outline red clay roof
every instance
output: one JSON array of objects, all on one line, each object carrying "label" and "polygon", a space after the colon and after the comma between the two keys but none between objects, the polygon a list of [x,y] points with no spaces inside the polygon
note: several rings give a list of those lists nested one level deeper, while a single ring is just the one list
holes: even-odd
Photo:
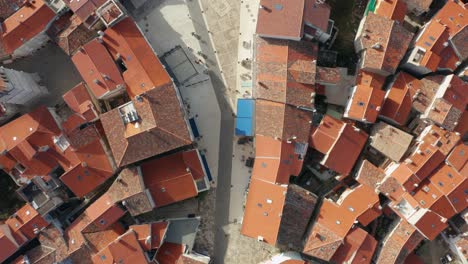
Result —
[{"label": "red clay roof", "polygon": [[[411,217],[408,221],[414,225],[426,238],[430,240],[434,240],[444,229],[448,227],[447,220],[442,218],[439,215],[432,211],[424,209],[421,209]],[[421,215],[416,215],[419,213]]]},{"label": "red clay roof", "polygon": [[273,39],[265,39],[258,37],[256,40],[256,84],[255,94],[256,98],[262,99],[299,106],[307,106],[311,105],[311,93],[315,91],[314,87],[315,81],[317,50],[317,45],[310,42],[301,42]]},{"label": "red clay roof", "polygon": [[136,234],[139,242],[144,251],[148,251],[152,249],[158,249],[162,244],[167,230],[170,222],[162,221],[160,222],[155,222],[147,224],[133,225],[128,228],[132,229]]},{"label": "red clay roof", "polygon": [[316,74],[316,82],[325,85],[329,84],[334,85],[338,84],[340,82],[342,75],[340,68],[337,68],[321,67],[320,66],[316,68],[317,73]]},{"label": "red clay roof", "polygon": [[15,239],[11,236],[11,232],[8,227],[4,225],[2,227],[0,224],[0,246],[2,250],[0,250],[0,261],[2,262],[4,261],[16,252],[19,248],[19,246]]},{"label": "red clay roof", "polygon": [[466,175],[457,172],[453,167],[444,164],[429,177],[429,180],[442,194],[446,196],[451,204],[451,206],[455,209],[457,213],[461,212],[467,205],[464,192],[468,185],[468,180],[462,175]]},{"label": "red clay roof", "polygon": [[[393,74],[404,55],[408,47],[413,36],[413,34],[408,31],[400,24],[395,21],[389,19],[369,12],[365,19],[362,33],[357,40],[365,51],[363,58],[362,68],[365,70],[370,70],[379,72],[383,75]],[[368,37],[363,36],[364,34]]]},{"label": "red clay roof", "polygon": [[146,92],[154,88],[166,86],[167,84],[172,83],[172,81],[165,69],[152,49],[147,42],[135,23],[131,18],[126,18],[110,28],[106,29],[104,37],[104,43],[115,59],[120,55],[123,62],[126,66],[127,70],[123,74],[123,78],[127,85],[127,92],[131,98]]},{"label": "red clay roof", "polygon": [[140,263],[142,264],[149,263],[148,259],[144,252],[140,246],[136,233],[131,229],[124,234],[119,237],[114,241],[95,255],[94,255],[92,259],[94,264],[102,263],[102,264],[125,263]]},{"label": "red clay roof", "polygon": [[16,212],[14,216],[10,216],[5,222],[11,229],[14,233],[20,233],[25,236],[28,240],[32,240],[37,236],[34,233],[34,229],[37,228],[39,230],[44,227],[48,226],[49,224],[30,204],[26,204]]},{"label": "red clay roof", "polygon": [[92,19],[96,19],[95,14],[96,9],[102,5],[108,0],[83,0],[79,1],[73,0],[64,0],[64,2],[80,19],[85,22],[89,19],[88,18],[92,17]]},{"label": "red clay roof", "polygon": [[158,251],[155,260],[160,264],[175,264],[179,263],[180,259],[182,256],[185,250],[185,246],[180,244],[165,242]]},{"label": "red clay roof", "polygon": [[449,32],[450,36],[453,36],[463,29],[464,26],[468,24],[468,12],[465,6],[462,2],[457,2],[453,0],[448,0],[446,4],[440,9],[432,19],[438,21],[447,27]]},{"label": "red clay roof", "polygon": [[85,45],[73,55],[72,60],[86,83],[95,96],[99,99],[115,90],[125,87],[125,84],[120,72],[111,56],[104,45],[100,43],[96,38]]},{"label": "red clay roof", "polygon": [[402,0],[378,0],[377,3],[376,10],[375,8],[375,13],[379,15],[387,18],[393,20],[398,21],[401,23],[403,23],[407,10],[407,6],[405,2]]},{"label": "red clay roof", "polygon": [[404,220],[400,220],[400,222],[394,227],[389,236],[385,240],[381,251],[378,258],[377,263],[390,264],[401,263],[416,247],[424,238],[414,227]]},{"label": "red clay roof", "polygon": [[344,244],[340,246],[336,252],[330,262],[337,263],[367,264],[371,263],[372,257],[377,246],[377,242],[374,238],[361,228],[357,227],[352,229],[348,234],[345,239]]},{"label": "red clay roof", "polygon": [[23,5],[20,9],[10,16],[1,24],[2,34],[1,42],[6,53],[11,54],[18,48],[44,30],[50,21],[54,18],[55,14],[42,0],[35,0],[35,2],[31,1],[27,5]]},{"label": "red clay roof", "polygon": [[375,88],[382,88],[385,82],[385,77],[382,76],[371,72],[360,69],[358,72],[356,82],[357,85],[364,85],[369,86]]},{"label": "red clay roof", "polygon": [[302,169],[303,159],[299,159],[298,154],[295,153],[295,148],[293,143],[289,143],[273,139],[274,138],[257,135],[255,141],[256,154],[254,167],[252,174],[252,178],[255,178],[272,183],[283,184],[288,184],[291,175],[297,176]]},{"label": "red clay roof", "polygon": [[341,245],[343,244],[346,237],[356,221],[361,222],[364,226],[368,224],[381,214],[380,209],[377,208],[379,201],[378,195],[369,187],[364,185],[360,185],[354,189],[345,191],[342,195],[337,203],[328,200],[324,200],[317,219],[306,241],[303,253],[329,261]]},{"label": "red clay roof", "polygon": [[413,197],[419,204],[421,208],[426,208],[431,210],[439,215],[448,219],[457,213],[453,207],[452,207],[451,203],[440,189],[430,181],[426,180],[426,181],[422,182],[419,187],[415,191]]},{"label": "red clay roof", "polygon": [[397,76],[391,88],[388,93],[381,111],[381,115],[390,119],[400,125],[404,125],[408,119],[412,106],[413,96],[415,95],[417,88],[414,88],[413,85],[408,85],[417,79],[412,76],[401,71]]},{"label": "red clay roof", "polygon": [[124,124],[118,108],[112,110],[101,115],[101,121],[115,160],[119,167],[161,154],[171,150],[192,144],[191,139],[184,117],[184,114],[179,103],[176,93],[175,88],[172,84],[156,88],[146,92],[142,97],[142,101],[134,100],[133,104],[138,114],[139,120],[134,123]]},{"label": "red clay roof", "polygon": [[62,96],[64,100],[67,104],[74,112],[79,114],[84,117],[87,121],[91,121],[97,118],[98,114],[95,107],[93,103],[90,95],[84,83],[82,81]]},{"label": "red clay roof", "polygon": [[422,143],[420,147],[422,149],[424,149],[430,145],[437,147],[438,150],[443,153],[444,156],[448,156],[451,150],[457,145],[461,138],[458,134],[444,129],[436,125],[431,125],[426,127],[422,134],[418,137],[418,141]]},{"label": "red clay roof", "polygon": [[326,115],[322,120],[318,128],[312,133],[309,145],[325,155],[325,156],[321,163],[328,168],[333,170],[343,175],[348,175],[351,171],[361,152],[366,142],[368,135],[363,131],[355,128],[351,125],[342,121]]},{"label": "red clay roof", "polygon": [[444,43],[448,41],[449,36],[448,29],[443,25],[436,20],[431,20],[423,29],[421,34],[416,41],[415,45],[420,47],[426,50],[422,59],[418,64],[425,67],[432,71],[436,71],[441,60],[442,51],[447,47],[444,47]]},{"label": "red clay roof", "polygon": [[385,91],[384,91],[379,88],[374,88],[369,86],[361,85],[357,85],[352,96],[349,100],[347,108],[345,112],[345,116],[351,119],[373,123],[376,121],[382,107],[385,95]]},{"label": "red clay roof", "polygon": [[450,154],[447,159],[447,163],[449,164],[461,174],[464,175],[468,175],[468,144],[466,144],[462,142],[460,142],[453,150]]},{"label": "red clay roof", "polygon": [[284,205],[286,196],[287,188],[285,185],[278,185],[267,182],[260,179],[251,178],[249,190],[246,202],[241,232],[244,235],[254,238],[262,237],[264,242],[272,245],[276,244]]},{"label": "red clay roof", "polygon": [[256,100],[256,126],[255,124],[256,134],[265,136],[285,141],[289,140],[293,142],[306,143],[310,134],[312,116],[312,112],[301,110],[296,107],[266,100]]},{"label": "red clay roof", "polygon": [[141,166],[141,168],[145,185],[149,190],[157,207],[164,206],[196,196],[198,193],[194,180],[194,176],[192,173],[192,164],[187,164],[185,157],[188,155],[197,155],[196,150],[192,150],[184,154],[184,152],[178,152],[165,157],[144,162]]},{"label": "red clay roof", "polygon": [[326,3],[322,1],[312,0],[305,0],[304,17],[303,19],[305,24],[319,29],[323,32],[328,32],[328,24],[330,16],[331,11],[331,7]]},{"label": "red clay roof", "polygon": [[305,0],[260,0],[260,7],[258,14],[258,19],[256,31],[257,34],[264,37],[274,37],[288,39],[299,40],[303,34],[303,20],[305,4]]}]

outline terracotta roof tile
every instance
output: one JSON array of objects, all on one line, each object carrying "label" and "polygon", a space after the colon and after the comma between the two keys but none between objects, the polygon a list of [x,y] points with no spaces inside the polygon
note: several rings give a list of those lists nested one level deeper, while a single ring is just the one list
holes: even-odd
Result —
[{"label": "terracotta roof tile", "polygon": [[311,93],[315,91],[314,86],[315,82],[317,51],[317,45],[309,42],[297,42],[282,40],[263,39],[259,37],[256,40],[256,82],[255,97],[262,99],[299,106],[299,105],[306,106],[310,105]]},{"label": "terracotta roof tile", "polygon": [[298,250],[302,248],[302,239],[307,229],[310,219],[318,201],[317,196],[310,192],[294,184],[290,184],[288,187],[278,234],[277,240],[277,244],[289,247]]},{"label": "terracotta roof tile", "polygon": [[447,159],[447,163],[449,164],[461,174],[464,175],[468,175],[468,144],[466,144],[462,142],[460,142],[453,150],[450,154]]},{"label": "terracotta roof tile", "polygon": [[9,226],[13,232],[18,233],[25,236],[27,240],[33,240],[36,236],[34,231],[35,229],[39,230],[44,227],[48,226],[49,224],[30,204],[26,204],[15,213],[14,216],[11,216],[4,222]]},{"label": "terracotta roof tile", "polygon": [[417,213],[412,216],[408,221],[416,227],[426,238],[430,240],[434,240],[437,236],[439,234],[448,226],[447,219],[441,218],[439,215],[432,211],[424,209],[420,209]]},{"label": "terracotta roof tile", "polygon": [[112,27],[107,29],[103,38],[104,43],[114,58],[115,60],[120,54],[120,58],[126,66],[127,70],[123,72],[123,78],[127,86],[127,92],[131,98],[146,92],[154,88],[165,86],[173,82],[149,44],[147,42],[135,23],[131,18],[125,18]]},{"label": "terracotta roof tile", "polygon": [[2,249],[0,252],[0,261],[4,261],[14,254],[19,248],[20,246],[11,235],[11,231],[10,231],[7,226],[6,230],[4,230],[4,226],[0,226],[0,245]]},{"label": "terracotta roof tile", "polygon": [[177,264],[180,262],[178,262],[182,256],[185,250],[185,246],[180,244],[165,242],[158,251],[157,254],[155,258],[158,264]]},{"label": "terracotta roof tile", "polygon": [[371,140],[370,145],[377,150],[386,156],[397,162],[399,162],[408,149],[412,141],[413,136],[403,131],[383,122],[378,122],[373,128],[370,136]]},{"label": "terracotta roof tile", "polygon": [[331,260],[332,263],[358,263],[367,264],[371,263],[372,257],[377,246],[377,242],[374,238],[361,228],[357,227],[352,229],[346,237],[343,245],[341,245],[333,256]]},{"label": "terracotta roof tile", "polygon": [[461,140],[460,136],[453,132],[445,130],[440,127],[436,125],[431,125],[426,127],[420,135],[417,140],[420,142],[422,142],[419,148],[424,149],[430,146],[432,147],[436,147],[444,156],[448,156],[450,152],[457,144]]},{"label": "terracotta roof tile", "polygon": [[366,50],[363,55],[362,68],[365,70],[371,70],[383,75],[393,74],[404,55],[408,47],[413,36],[413,34],[408,31],[401,25],[390,19],[377,15],[373,13],[369,13],[365,18],[362,34],[357,39],[358,43],[360,43],[361,48]]},{"label": "terracotta roof tile", "polygon": [[460,3],[453,0],[449,0],[436,14],[432,19],[438,21],[447,27],[449,31],[450,37],[455,35],[462,30],[464,26],[468,24],[468,15],[467,17],[468,12],[465,7],[463,3]]},{"label": "terracotta roof tile", "polygon": [[379,75],[372,72],[366,71],[361,69],[358,71],[356,83],[358,85],[364,85],[369,86],[375,88],[382,88],[385,82],[385,77]]},{"label": "terracotta roof tile", "polygon": [[378,186],[378,191],[390,198],[395,200],[402,196],[402,195],[405,191],[403,190],[403,186],[393,177],[385,177],[380,186]]},{"label": "terracotta roof tile", "polygon": [[305,0],[304,19],[304,23],[309,26],[319,29],[323,32],[328,32],[328,24],[330,16],[331,10],[330,5],[324,2],[315,0]]},{"label": "terracotta roof tile", "polygon": [[312,113],[307,111],[301,110],[296,107],[274,102],[263,100],[256,100],[256,134],[270,137],[276,139],[280,139],[284,141],[291,140],[295,142],[304,143],[308,141],[311,126],[310,122],[312,119]]},{"label": "terracotta roof tile", "polygon": [[295,144],[273,139],[274,138],[257,135],[255,140],[256,152],[256,161],[253,168],[252,177],[273,183],[284,184],[288,184],[290,176],[294,175],[295,176],[299,175],[302,168],[303,160],[295,152]]},{"label": "terracotta roof tile", "polygon": [[337,84],[340,82],[341,78],[341,72],[340,68],[339,68],[318,67],[317,66],[316,81],[317,83],[326,84]]},{"label": "terracotta roof tile", "polygon": [[385,91],[384,91],[379,88],[374,88],[369,86],[363,85],[358,85],[353,88],[352,95],[348,102],[344,115],[345,117],[356,120],[366,122],[373,123],[376,121],[382,107],[385,95]]},{"label": "terracotta roof tile", "polygon": [[424,238],[417,230],[404,220],[400,220],[400,221],[393,229],[388,236],[384,241],[384,245],[380,253],[377,261],[378,263],[389,264],[401,263],[416,247]]},{"label": "terracotta roof tile", "polygon": [[67,104],[74,112],[79,114],[83,116],[87,121],[91,121],[97,118],[98,113],[93,103],[90,95],[84,83],[81,82],[62,96],[64,100]]},{"label": "terracotta roof tile", "polygon": [[[123,166],[178,148],[191,144],[191,138],[184,118],[184,114],[179,104],[175,89],[172,83],[149,91],[144,94],[142,102],[134,100],[133,104],[140,119],[135,124],[131,123],[125,125],[119,113],[119,109],[115,109],[101,115],[101,121],[114,157],[118,166]],[[132,132],[130,135],[127,130]]]},{"label": "terracotta roof tile", "polygon": [[468,56],[468,45],[465,44],[468,42],[468,26],[466,25],[465,25],[462,30],[461,30],[453,36],[450,40],[456,51],[460,59],[467,58]]},{"label": "terracotta roof tile", "polygon": [[20,8],[27,3],[26,2],[25,0],[0,0],[0,17],[4,19],[5,19],[9,17],[13,14]]},{"label": "terracotta roof tile", "polygon": [[85,26],[80,18],[75,14],[66,13],[52,23],[51,27],[47,31],[48,34],[67,55],[72,56],[79,48],[98,36],[95,31],[89,29]]},{"label": "terracotta roof tile", "polygon": [[120,72],[111,56],[104,45],[100,43],[96,38],[85,45],[73,55],[72,60],[86,83],[94,95],[99,99],[124,88],[125,84]]},{"label": "terracotta roof tile", "polygon": [[257,179],[251,178],[249,190],[247,197],[241,231],[242,234],[254,238],[262,237],[264,242],[272,245],[276,244],[286,197],[287,187],[283,185],[277,185]]},{"label": "terracotta roof tile", "polygon": [[303,31],[304,0],[284,1],[286,0],[276,0],[272,1],[268,0],[261,0],[260,3],[261,8],[259,9],[256,33],[261,36],[267,37],[290,38],[288,39],[298,40],[302,37]]},{"label": "terracotta roof tile", "polygon": [[6,19],[2,24],[2,37],[1,41],[6,52],[6,53],[11,54],[18,48],[44,30],[50,21],[54,18],[55,14],[42,0],[36,0],[33,2],[29,2],[29,4],[22,7],[17,11]]},{"label": "terracotta roof tile", "polygon": [[438,184],[428,180],[422,182],[418,188],[414,192],[414,198],[419,204],[422,208],[427,208],[443,217],[448,219],[457,213],[453,207],[452,207],[451,203],[444,194],[438,187],[440,187]]},{"label": "terracotta roof tile", "polygon": [[404,0],[378,0],[377,3],[375,10],[375,13],[379,15],[387,18],[393,20],[398,21],[401,23],[403,23],[407,10],[407,6]]},{"label": "terracotta roof tile", "polygon": [[105,0],[88,0],[78,1],[68,0],[64,0],[64,3],[84,22],[91,18],[92,16],[94,20],[96,9],[102,5],[107,1]]},{"label": "terracotta roof tile", "polygon": [[111,243],[105,248],[95,255],[93,257],[93,263],[97,264],[98,263],[143,263],[141,264],[149,263],[148,259],[141,247],[134,231],[130,230],[124,234]]},{"label": "terracotta roof tile", "polygon": [[144,185],[144,181],[139,169],[135,167],[130,167],[122,170],[118,177],[111,186],[107,192],[115,203],[125,201],[125,206],[132,216],[138,215],[149,212],[155,207],[154,202],[149,192]]},{"label": "terracotta roof tile", "polygon": [[364,160],[361,165],[356,175],[356,180],[361,184],[366,185],[375,190],[378,186],[383,180],[385,176],[385,174],[383,170],[377,167],[368,161]]},{"label": "terracotta roof tile", "polygon": [[[144,162],[141,166],[142,173],[145,185],[149,190],[157,207],[168,205],[180,201],[190,198],[195,197],[198,193],[194,179],[194,176],[189,165],[185,163],[183,152],[178,152],[165,157]],[[196,155],[196,150],[188,151]]]},{"label": "terracotta roof tile", "polygon": [[395,78],[391,88],[387,93],[386,99],[380,114],[385,117],[390,119],[400,125],[405,125],[412,107],[419,112],[423,113],[429,107],[442,80],[436,77],[431,77],[420,80],[406,73],[400,72]]},{"label": "terracotta roof tile", "polygon": [[170,222],[163,221],[155,222],[147,224],[133,225],[128,228],[133,230],[136,234],[141,247],[145,251],[147,251],[161,247],[167,230]]}]

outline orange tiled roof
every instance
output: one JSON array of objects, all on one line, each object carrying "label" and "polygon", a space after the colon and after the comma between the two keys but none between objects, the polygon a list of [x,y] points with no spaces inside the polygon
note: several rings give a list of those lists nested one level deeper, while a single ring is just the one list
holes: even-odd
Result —
[{"label": "orange tiled roof", "polygon": [[426,180],[421,183],[419,187],[415,190],[413,195],[414,199],[418,202],[421,208],[429,209],[434,212],[443,217],[448,219],[457,213],[451,203],[445,195],[441,191],[438,187],[439,185],[436,186],[432,181]]},{"label": "orange tiled roof", "polygon": [[467,189],[468,183],[467,177],[462,176],[467,174],[458,173],[454,168],[444,164],[429,177],[429,181],[444,195],[446,196],[454,209],[458,214],[462,211],[467,207],[468,203],[465,197],[467,195],[463,192]]},{"label": "orange tiled roof", "polygon": [[156,261],[160,264],[172,264],[185,263],[180,260],[181,259],[185,250],[185,246],[180,244],[165,242],[158,251],[156,257],[155,256]]},{"label": "orange tiled roof", "polygon": [[387,18],[377,15],[373,13],[369,13],[364,19],[365,19],[362,33],[357,40],[360,44],[361,48],[365,50],[362,61],[362,69],[373,71],[382,75],[393,74],[404,55],[408,47],[413,36],[413,34],[408,31],[400,24]]},{"label": "orange tiled roof", "polygon": [[41,32],[45,30],[49,22],[54,18],[55,14],[42,0],[37,0],[33,1],[29,1],[28,4],[23,5],[20,9],[6,19],[1,25],[2,29],[1,42],[6,53],[11,54],[18,48]]},{"label": "orange tiled roof", "polygon": [[256,40],[256,84],[255,94],[256,98],[268,100],[298,106],[307,106],[311,105],[311,93],[315,91],[314,87],[315,81],[317,50],[317,45],[309,42],[298,42],[285,40],[271,39],[265,39],[258,37]]},{"label": "orange tiled roof", "polygon": [[170,222],[164,221],[159,222],[155,222],[147,224],[133,225],[128,228],[131,229],[136,233],[138,241],[139,241],[140,245],[144,251],[147,251],[161,247],[167,230]]},{"label": "orange tiled roof", "polygon": [[112,110],[101,115],[101,121],[116,163],[119,167],[161,154],[171,150],[192,144],[191,139],[184,117],[184,114],[179,104],[175,88],[172,83],[146,92],[142,97],[142,101],[134,100],[132,101],[139,118],[135,123],[124,124],[118,108]]},{"label": "orange tiled roof", "polygon": [[95,10],[96,12],[97,8],[104,4],[107,0],[84,0],[78,1],[68,0],[64,0],[64,3],[84,22],[86,22],[91,16],[91,19],[96,19],[95,14]]},{"label": "orange tiled roof", "polygon": [[378,196],[369,186],[361,185],[354,189],[345,191],[342,195],[337,203],[328,200],[324,200],[317,219],[312,229],[307,238],[303,253],[329,261],[341,245],[343,244],[346,237],[356,221],[360,221],[363,225],[367,225],[375,219],[382,212],[376,207],[380,204]]},{"label": "orange tiled roof", "polygon": [[404,0],[379,0],[376,7],[375,12],[377,14],[392,20],[398,21],[401,23],[403,23],[407,10],[407,6]]},{"label": "orange tiled roof", "polygon": [[116,90],[123,88],[125,84],[120,72],[112,57],[108,52],[105,46],[95,39],[85,45],[73,55],[72,60],[86,83],[95,96],[100,99]]},{"label": "orange tiled roof", "polygon": [[328,32],[328,24],[330,16],[331,10],[331,6],[326,3],[321,1],[313,0],[305,0],[304,17],[304,24],[312,26],[314,28],[320,29],[323,32]]},{"label": "orange tiled roof", "polygon": [[351,230],[346,237],[343,245],[340,246],[333,256],[331,260],[332,263],[340,263],[367,264],[371,263],[372,257],[375,251],[378,241],[361,228],[357,227]]},{"label": "orange tiled roof", "polygon": [[261,8],[259,9],[256,33],[259,35],[267,37],[275,37],[288,38],[298,40],[303,36],[303,23],[304,7],[305,0],[296,0],[292,1],[280,0],[276,0],[272,1],[268,0],[261,0],[260,3]]},{"label": "orange tiled roof", "polygon": [[37,228],[39,230],[44,227],[48,226],[49,224],[30,204],[26,204],[16,212],[14,216],[10,216],[5,222],[11,229],[14,233],[20,233],[25,236],[29,240],[35,239],[36,235],[33,231]]},{"label": "orange tiled roof", "polygon": [[410,75],[403,72],[399,72],[390,90],[387,94],[382,110],[380,114],[392,120],[400,125],[404,125],[408,119],[411,109],[413,98],[416,93],[417,88],[412,85],[417,79]]},{"label": "orange tiled roof", "polygon": [[356,129],[351,125],[327,115],[322,120],[318,128],[312,134],[309,142],[310,146],[325,154],[322,164],[327,167],[343,175],[348,175],[351,171],[368,137],[368,135],[363,131]]},{"label": "orange tiled roof", "polygon": [[394,264],[403,262],[405,258],[409,255],[424,238],[414,227],[404,220],[400,220],[399,222],[393,229],[385,240],[381,251],[378,258],[377,263],[388,264]]},{"label": "orange tiled roof", "polygon": [[281,184],[288,184],[291,175],[297,176],[300,172],[302,168],[303,160],[299,158],[295,151],[294,143],[290,143],[273,139],[273,138],[260,135],[257,135],[255,140],[256,154],[255,162],[252,174],[252,178],[255,178],[272,183]]},{"label": "orange tiled roof", "polygon": [[376,88],[364,85],[358,85],[354,87],[354,92],[349,100],[348,105],[345,112],[345,116],[351,119],[373,123],[375,122],[383,104],[384,99],[385,95],[385,91],[381,90],[380,88]]},{"label": "orange tiled roof", "polygon": [[468,144],[466,144],[462,142],[460,142],[453,150],[450,154],[447,159],[447,163],[449,164],[461,174],[464,175],[468,175]]},{"label": "orange tiled roof", "polygon": [[98,114],[96,109],[93,103],[90,95],[84,83],[81,82],[62,96],[64,100],[67,104],[74,112],[79,114],[83,116],[87,121],[91,121],[97,118]]},{"label": "orange tiled roof", "polygon": [[449,0],[435,15],[432,19],[439,22],[447,27],[449,32],[450,36],[454,36],[460,31],[468,24],[468,12],[464,4],[460,2],[453,0]]},{"label": "orange tiled roof", "polygon": [[382,88],[385,82],[385,77],[382,76],[371,72],[360,69],[358,71],[356,82],[357,85],[364,85],[369,86],[375,88]]},{"label": "orange tiled roof", "polygon": [[267,182],[260,179],[252,178],[250,182],[249,192],[247,197],[244,214],[241,231],[242,234],[253,238],[262,237],[264,242],[272,245],[276,244],[286,195],[287,189],[286,185],[278,185]]},{"label": "orange tiled roof", "polygon": [[383,170],[377,167],[370,162],[364,159],[356,175],[356,179],[360,184],[369,186],[370,188],[375,189],[379,186],[377,185],[382,182],[385,176],[385,174]]},{"label": "orange tiled roof", "polygon": [[163,87],[173,82],[172,81],[165,69],[152,49],[138,28],[134,21],[130,18],[125,18],[112,27],[107,29],[103,38],[104,44],[115,59],[119,55],[128,70],[123,72],[123,78],[127,86],[127,92],[131,98],[146,92],[154,88]]},{"label": "orange tiled roof", "polygon": [[0,250],[0,261],[2,262],[9,258],[11,256],[18,250],[20,246],[13,237],[12,238],[11,232],[8,228],[8,227],[4,230],[5,226],[0,226],[0,246],[2,250]]},{"label": "orange tiled roof", "polygon": [[450,152],[457,144],[461,140],[460,136],[453,132],[445,130],[440,127],[436,125],[431,125],[427,127],[423,131],[418,138],[418,141],[421,142],[420,149],[424,149],[430,145],[434,146],[446,157]]},{"label": "orange tiled roof", "polygon": [[190,155],[198,155],[195,149],[187,152],[178,152],[165,157],[144,162],[141,166],[141,168],[145,185],[149,190],[157,207],[168,205],[180,201],[190,198],[195,197],[198,193],[194,180],[193,165],[197,165],[198,169],[201,168],[200,162],[188,165],[186,157]]},{"label": "orange tiled roof", "polygon": [[290,140],[294,142],[304,143],[308,141],[308,137],[310,133],[312,116],[312,112],[305,111],[293,106],[287,105],[280,103],[264,100],[256,100],[256,134],[265,136],[280,140],[286,141]]},{"label": "orange tiled roof", "polygon": [[94,264],[103,263],[107,264],[116,263],[142,263],[140,264],[150,263],[147,257],[141,247],[137,239],[137,235],[133,230],[129,230],[124,234],[111,243],[106,247],[96,254],[92,258]]},{"label": "orange tiled roof", "polygon": [[448,227],[447,220],[443,218],[439,215],[432,211],[425,209],[421,209],[419,210],[407,220],[416,227],[426,238],[430,240],[434,240],[444,229]]},{"label": "orange tiled roof", "polygon": [[315,69],[317,70],[316,77],[316,82],[319,83],[326,85],[326,84],[330,84],[335,85],[339,83],[341,79],[342,75],[340,68],[336,68],[320,67],[320,66]]},{"label": "orange tiled roof", "polygon": [[[453,48],[449,46],[445,47],[444,43],[448,41],[449,35],[448,29],[443,25],[436,20],[432,20],[424,27],[420,36],[416,39],[415,45],[420,47],[426,50],[423,57],[419,63],[419,65],[426,67],[432,71],[436,71],[442,59],[442,53],[444,49],[449,49]],[[455,69],[452,64],[451,70]]]}]

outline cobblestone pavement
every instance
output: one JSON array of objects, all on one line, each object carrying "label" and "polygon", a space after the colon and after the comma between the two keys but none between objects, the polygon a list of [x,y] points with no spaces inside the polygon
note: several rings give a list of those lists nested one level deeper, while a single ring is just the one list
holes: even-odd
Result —
[{"label": "cobblestone pavement", "polygon": [[216,189],[212,188],[207,192],[199,197],[199,202],[198,213],[201,217],[201,222],[199,227],[199,231],[196,238],[194,246],[194,250],[199,253],[205,254],[210,256],[214,255],[215,228],[215,217],[214,211],[216,199]]}]

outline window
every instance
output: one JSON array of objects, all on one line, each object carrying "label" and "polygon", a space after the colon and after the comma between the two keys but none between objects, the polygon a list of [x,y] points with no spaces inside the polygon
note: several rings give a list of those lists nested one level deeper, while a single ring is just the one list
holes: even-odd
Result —
[{"label": "window", "polygon": [[439,186],[443,187],[445,185],[443,183],[439,181],[438,184]]},{"label": "window", "polygon": [[99,222],[101,225],[105,225],[106,223],[107,222],[103,219],[99,220]]},{"label": "window", "polygon": [[62,135],[58,136],[60,137],[55,137],[54,139],[54,143],[59,147],[62,152],[66,150],[70,145],[70,144],[66,138]]},{"label": "window", "polygon": [[82,180],[82,176],[81,175],[77,175],[77,180],[80,181]]}]

